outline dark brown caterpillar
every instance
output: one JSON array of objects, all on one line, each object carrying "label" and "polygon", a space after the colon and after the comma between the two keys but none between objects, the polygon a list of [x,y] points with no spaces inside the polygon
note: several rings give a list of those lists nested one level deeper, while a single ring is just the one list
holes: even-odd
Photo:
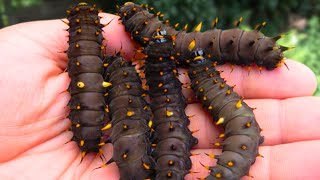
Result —
[{"label": "dark brown caterpillar", "polygon": [[239,180],[242,176],[249,175],[250,166],[254,163],[257,156],[259,156],[258,149],[259,145],[263,143],[263,138],[260,134],[261,130],[254,116],[253,111],[241,98],[236,92],[233,92],[232,87],[228,86],[224,80],[220,77],[220,73],[215,68],[215,64],[210,60],[204,58],[205,55],[203,49],[197,49],[192,52],[192,60],[188,74],[191,80],[192,88],[195,92],[197,97],[211,115],[216,122],[216,125],[221,125],[225,132],[219,136],[226,139],[221,143],[215,143],[216,146],[221,146],[223,151],[221,155],[207,155],[216,159],[217,159],[217,165],[213,167],[203,166],[211,171],[209,176],[205,179]]},{"label": "dark brown caterpillar", "polygon": [[[148,9],[133,3],[129,2],[120,8],[119,14],[126,29],[126,31],[130,32],[134,40],[143,45],[149,40],[156,29],[162,29],[166,30],[168,35],[176,36],[175,44],[176,56],[178,58],[178,62],[184,64],[189,61],[188,58],[189,53],[188,48],[189,43],[193,40],[197,40],[197,48],[203,48],[207,53],[207,58],[215,61],[219,64],[229,63],[239,65],[248,66],[255,64],[261,68],[264,67],[269,70],[271,70],[282,65],[284,61],[283,51],[290,49],[276,44],[276,41],[284,35],[280,35],[272,38],[264,36],[259,30],[266,24],[264,23],[256,27],[255,31],[247,32],[237,28],[226,30],[216,29],[217,19],[214,25],[214,29],[203,32],[200,32],[201,24],[197,27],[196,27],[194,32],[178,31],[174,28],[169,26],[168,20],[163,22],[157,18],[163,16],[160,12],[155,14],[148,13]],[[238,25],[241,21],[239,19]]]},{"label": "dark brown caterpillar", "polygon": [[68,90],[71,96],[68,106],[69,106],[71,111],[68,117],[72,122],[71,130],[74,134],[73,139],[79,146],[82,153],[82,158],[89,152],[99,152],[99,144],[101,143],[103,134],[101,130],[109,120],[108,114],[105,113],[105,108],[106,104],[104,100],[104,95],[110,83],[104,82],[103,77],[103,54],[101,50],[105,47],[102,45],[103,37],[101,33],[103,25],[100,24],[98,12],[95,8],[85,3],[79,3],[77,6],[67,11],[69,24],[69,47],[67,51],[69,60],[68,65],[68,73],[71,80]]},{"label": "dark brown caterpillar", "polygon": [[188,128],[189,120],[185,113],[186,102],[181,91],[181,84],[177,77],[176,63],[172,60],[174,52],[172,39],[165,35],[166,31],[157,31],[152,41],[146,48],[144,52],[148,56],[145,65],[145,70],[147,82],[149,86],[149,93],[151,100],[151,108],[154,115],[153,119],[154,131],[153,144],[156,148],[152,154],[156,162],[156,179],[160,180],[167,179],[182,180],[186,174],[188,174],[192,164],[189,156],[191,155],[190,151],[191,147],[197,144],[197,139],[192,136],[192,132]]},{"label": "dark brown caterpillar", "polygon": [[105,65],[108,66],[105,73],[105,80],[112,83],[112,87],[108,90],[107,101],[109,105],[109,111],[111,119],[112,128],[111,139],[113,146],[113,158],[106,163],[108,164],[115,161],[120,171],[120,176],[122,180],[137,180],[150,179],[154,177],[154,162],[151,156],[151,143],[149,142],[150,134],[150,127],[148,127],[148,123],[151,119],[152,113],[150,108],[143,97],[145,91],[142,88],[142,84],[134,66],[127,62],[118,54],[118,55],[108,58]]}]

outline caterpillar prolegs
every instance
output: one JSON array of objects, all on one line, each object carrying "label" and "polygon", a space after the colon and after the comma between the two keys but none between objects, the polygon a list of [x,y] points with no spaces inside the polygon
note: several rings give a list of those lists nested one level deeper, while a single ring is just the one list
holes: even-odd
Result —
[{"label": "caterpillar prolegs", "polygon": [[106,163],[108,164],[115,161],[120,171],[120,178],[123,180],[141,180],[154,178],[154,162],[151,156],[151,143],[149,142],[150,134],[150,128],[147,123],[151,120],[152,111],[144,99],[145,90],[142,89],[141,81],[136,71],[134,66],[127,62],[118,54],[118,55],[108,58],[105,65],[107,66],[105,74],[105,80],[112,83],[111,89],[110,87],[106,98],[109,105],[109,110],[111,118],[112,130],[110,139],[113,146],[113,158]]},{"label": "caterpillar prolegs", "polygon": [[98,13],[97,9],[85,3],[80,3],[70,10],[67,11],[68,15],[68,25],[71,27],[68,29],[69,35],[69,47],[67,51],[69,60],[68,65],[68,73],[71,80],[68,90],[71,96],[68,106],[69,106],[71,111],[68,117],[72,122],[71,130],[74,134],[72,139],[76,141],[82,153],[82,158],[89,152],[99,152],[100,146],[98,145],[102,142],[103,134],[102,129],[109,120],[109,116],[105,111],[105,106],[104,95],[106,91],[106,87],[110,86],[110,83],[104,82],[103,75],[103,54],[101,50],[105,47],[102,45],[103,37],[101,33],[103,25],[100,24]]},{"label": "caterpillar prolegs", "polygon": [[284,64],[284,60],[283,51],[290,49],[290,48],[282,46],[276,44],[276,41],[284,35],[280,35],[275,37],[267,37],[260,33],[260,29],[265,25],[265,22],[255,28],[255,30],[248,32],[242,30],[238,28],[223,30],[216,28],[217,22],[215,22],[214,29],[208,30],[204,32],[200,32],[201,26],[196,27],[194,32],[178,31],[171,27],[167,21],[161,21],[157,18],[164,16],[160,12],[153,14],[149,13],[148,9],[136,4],[128,2],[119,9],[119,14],[124,25],[127,31],[131,33],[133,39],[143,45],[145,45],[152,35],[157,29],[161,29],[166,30],[168,35],[176,36],[175,43],[176,57],[179,63],[184,64],[189,61],[188,56],[189,55],[188,46],[192,40],[197,40],[197,48],[203,48],[206,52],[206,58],[216,61],[219,64],[229,63],[239,65],[248,66],[255,64],[261,68],[264,67],[269,70],[271,70]]},{"label": "caterpillar prolegs", "polygon": [[149,89],[149,95],[151,99],[151,107],[153,114],[153,121],[154,135],[152,142],[155,148],[152,154],[156,162],[155,171],[156,169],[156,179],[159,180],[170,179],[179,180],[183,180],[185,175],[188,174],[192,164],[190,158],[191,153],[190,152],[191,147],[197,144],[197,139],[192,136],[192,132],[188,128],[189,120],[185,113],[186,102],[181,91],[181,84],[177,77],[178,73],[176,69],[176,65],[171,56],[175,53],[173,46],[173,43],[170,36],[166,36],[166,31],[159,31],[161,30],[155,32],[151,42],[146,48],[144,52],[148,56],[145,65],[145,70],[147,82]]},{"label": "caterpillar prolegs", "polygon": [[192,60],[190,64],[190,68],[188,73],[191,80],[192,88],[195,92],[197,97],[211,115],[216,122],[215,124],[221,126],[225,132],[219,136],[226,138],[222,143],[215,143],[216,146],[222,146],[222,155],[209,155],[209,157],[214,157],[217,161],[217,165],[213,167],[204,166],[211,171],[209,176],[205,179],[214,179],[237,180],[244,176],[249,174],[250,166],[254,163],[257,156],[259,156],[258,149],[259,145],[263,143],[263,138],[260,134],[261,130],[256,120],[252,110],[241,98],[236,92],[233,92],[232,87],[228,86],[224,80],[220,77],[220,73],[215,69],[215,65],[212,61],[205,58],[204,50],[200,49],[195,49],[192,53]]}]

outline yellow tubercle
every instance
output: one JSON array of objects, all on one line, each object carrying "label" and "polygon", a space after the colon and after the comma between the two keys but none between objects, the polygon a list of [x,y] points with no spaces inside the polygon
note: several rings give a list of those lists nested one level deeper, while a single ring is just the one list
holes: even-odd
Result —
[{"label": "yellow tubercle", "polygon": [[85,2],[81,2],[77,4],[80,6],[82,6],[89,5]]},{"label": "yellow tubercle", "polygon": [[106,125],[101,129],[102,131],[107,130],[112,128],[112,124],[110,123]]},{"label": "yellow tubercle", "polygon": [[189,43],[188,50],[191,51],[195,48],[196,44],[196,40],[194,39]]},{"label": "yellow tubercle", "polygon": [[215,177],[218,179],[222,178],[222,174],[221,173],[217,173],[216,172]]},{"label": "yellow tubercle", "polygon": [[107,143],[101,142],[103,143],[99,143],[98,146],[103,146]]},{"label": "yellow tubercle", "polygon": [[231,161],[230,161],[226,163],[228,164],[227,165],[230,167],[231,167],[235,164]]},{"label": "yellow tubercle", "polygon": [[127,111],[126,115],[129,117],[133,116],[134,114],[135,116],[135,112],[133,111]]},{"label": "yellow tubercle", "polygon": [[125,153],[125,154],[122,155],[122,158],[125,159],[129,156]]},{"label": "yellow tubercle", "polygon": [[246,150],[247,148],[247,146],[246,145],[242,145],[241,148],[242,150]]},{"label": "yellow tubercle", "polygon": [[211,158],[215,158],[215,155],[213,154],[208,154],[206,153],[207,156]]},{"label": "yellow tubercle", "polygon": [[241,99],[239,100],[238,101],[235,106],[237,109],[238,109],[242,107],[242,100]]},{"label": "yellow tubercle", "polygon": [[183,31],[187,31],[188,29],[188,24],[186,24],[182,29]]},{"label": "yellow tubercle", "polygon": [[84,140],[81,140],[80,143],[81,148],[84,144]]},{"label": "yellow tubercle", "polygon": [[85,86],[84,82],[81,82],[81,81],[77,83],[77,87],[82,88],[86,87]]},{"label": "yellow tubercle", "polygon": [[153,122],[152,120],[149,120],[148,125],[149,128],[152,128]]},{"label": "yellow tubercle", "polygon": [[106,88],[112,85],[112,83],[108,82],[104,82],[103,81],[102,86]]},{"label": "yellow tubercle", "polygon": [[132,5],[130,4],[134,5],[134,3],[132,2],[127,2],[123,5]]},{"label": "yellow tubercle", "polygon": [[82,159],[83,158],[84,158],[86,154],[86,152],[85,151],[81,152]]},{"label": "yellow tubercle", "polygon": [[216,125],[223,124],[224,122],[224,118],[220,117],[222,118],[218,118],[220,119],[216,122]]},{"label": "yellow tubercle", "polygon": [[143,163],[143,167],[147,170],[150,170],[150,166],[145,163]]},{"label": "yellow tubercle", "polygon": [[174,114],[172,113],[174,112],[170,111],[167,110],[166,112],[166,116],[170,117],[171,116]]}]

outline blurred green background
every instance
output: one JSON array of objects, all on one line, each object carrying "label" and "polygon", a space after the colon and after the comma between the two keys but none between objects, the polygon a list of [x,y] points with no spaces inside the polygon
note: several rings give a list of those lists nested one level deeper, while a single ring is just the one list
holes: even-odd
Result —
[{"label": "blurred green background", "polygon": [[[204,29],[209,29],[211,22],[215,17],[219,17],[219,23],[218,28],[224,29],[233,27],[233,22],[241,17],[245,18],[240,28],[249,30],[257,24],[266,21],[268,25],[261,31],[268,36],[274,36],[281,33],[288,33],[289,35],[277,42],[282,45],[296,48],[285,53],[285,57],[304,63],[316,73],[318,80],[318,88],[314,95],[320,96],[320,0],[241,0],[236,1],[228,0],[136,0],[135,3],[147,3],[151,6],[155,7],[155,9],[165,13],[165,18],[170,20],[173,24],[178,23],[183,24],[189,23],[189,27],[193,27],[202,20]],[[0,0],[0,28],[21,22],[36,20],[51,19],[61,18],[65,17],[65,11],[70,5],[74,5],[81,1],[73,0]],[[103,12],[116,13],[116,4],[120,5],[127,1],[123,0],[85,0],[89,3],[95,3],[105,11]]]}]

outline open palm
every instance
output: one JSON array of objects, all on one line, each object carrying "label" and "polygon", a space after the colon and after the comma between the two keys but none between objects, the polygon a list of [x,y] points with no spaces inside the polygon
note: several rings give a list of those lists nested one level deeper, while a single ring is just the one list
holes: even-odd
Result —
[{"label": "open palm", "polygon": [[[0,30],[0,159],[0,179],[103,179],[114,180],[120,177],[115,163],[101,169],[93,170],[104,163],[97,154],[88,154],[80,165],[80,151],[74,142],[66,143],[72,138],[72,133],[67,130],[70,125],[70,121],[66,117],[69,111],[66,106],[70,97],[66,90],[70,80],[65,70],[68,60],[66,54],[61,53],[68,48],[66,25],[59,20],[24,23],[5,28]],[[265,142],[259,151],[265,158],[258,158],[250,173],[257,179],[320,179],[320,172],[316,169],[320,158],[320,133],[318,129],[320,125],[320,113],[317,109],[320,105],[320,99],[316,97],[311,97],[316,85],[315,77],[311,71],[303,65],[292,61],[287,61],[290,70],[279,68],[271,72],[263,71],[261,76],[257,69],[253,69],[250,74],[242,68],[238,67],[230,74],[231,67],[225,66],[219,68],[226,70],[222,74],[230,85],[237,84],[235,90],[246,98],[250,99],[245,101],[252,107],[256,107],[255,114],[260,125],[264,130]],[[220,153],[210,143],[216,142],[219,131],[213,124],[211,118],[201,108],[199,104],[189,104],[186,111],[188,115],[192,115],[190,130],[201,130],[193,135],[199,139],[199,143],[193,151],[200,154],[192,157],[194,163],[193,170],[201,173],[188,175],[186,179],[197,179],[194,177],[204,177],[207,172],[198,162],[208,165],[213,165],[215,161],[205,156],[203,152],[212,153]],[[100,14],[104,16],[100,22],[104,24],[114,19],[104,30],[108,52],[112,53],[122,47],[128,58],[133,56],[134,45],[114,15]],[[112,145],[107,145],[103,149],[107,160],[112,156]],[[189,82],[188,78],[181,73],[180,81]],[[188,89],[184,89],[185,95],[189,97],[194,95]]]}]

